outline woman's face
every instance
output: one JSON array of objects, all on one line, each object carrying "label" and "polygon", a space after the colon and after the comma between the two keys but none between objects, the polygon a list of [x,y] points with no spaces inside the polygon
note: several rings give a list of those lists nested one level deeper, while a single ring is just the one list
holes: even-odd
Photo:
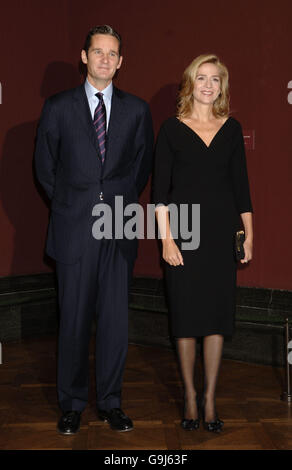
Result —
[{"label": "woman's face", "polygon": [[197,74],[194,81],[194,88],[193,92],[194,100],[203,104],[209,105],[214,103],[221,91],[221,83],[219,71],[218,67],[212,63],[203,63],[198,69]]}]

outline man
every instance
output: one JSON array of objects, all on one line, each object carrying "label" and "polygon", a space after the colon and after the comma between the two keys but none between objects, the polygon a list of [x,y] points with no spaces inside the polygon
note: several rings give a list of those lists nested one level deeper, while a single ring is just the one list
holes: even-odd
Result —
[{"label": "man", "polygon": [[116,196],[123,197],[124,204],[138,202],[138,195],[145,185],[151,171],[153,140],[152,121],[148,105],[141,99],[117,89],[111,81],[122,64],[121,47],[121,37],[108,25],[93,28],[88,34],[81,55],[82,61],[87,67],[87,77],[85,83],[77,88],[54,95],[45,102],[37,134],[35,158],[37,176],[51,201],[51,212],[46,249],[48,254],[55,259],[58,282],[60,318],[58,357],[58,398],[63,414],[58,423],[59,432],[66,435],[73,435],[79,430],[81,417],[88,400],[88,367],[89,345],[93,315],[97,315],[96,338],[96,374],[97,408],[99,418],[108,422],[113,430],[128,431],[134,428],[132,422],[121,409],[121,396],[122,380],[128,345],[128,297],[129,281],[137,251],[137,240],[97,238],[93,229],[97,204],[108,204],[114,212]]}]

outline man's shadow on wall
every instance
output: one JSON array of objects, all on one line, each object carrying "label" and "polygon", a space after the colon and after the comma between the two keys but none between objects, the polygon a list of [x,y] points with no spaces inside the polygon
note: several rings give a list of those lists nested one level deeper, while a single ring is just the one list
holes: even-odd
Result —
[{"label": "man's shadow on wall", "polygon": [[176,112],[177,97],[179,89],[179,84],[172,83],[164,86],[154,95],[150,101],[150,107],[152,115],[155,135],[157,134],[162,123],[165,120],[169,117],[174,116]]},{"label": "man's shadow on wall", "polygon": [[[49,208],[49,201],[42,188],[35,177],[33,157],[38,120],[18,125],[8,131],[4,141],[2,152],[0,178],[1,196],[3,208],[14,230],[13,243],[13,253],[9,275],[35,273],[40,271],[40,253],[44,253],[43,225],[47,217],[44,204]],[[81,69],[73,65],[61,62],[53,62],[47,66],[41,86],[40,96],[45,99],[58,92],[80,85],[81,79],[80,75]],[[44,264],[53,269],[54,263],[48,256],[44,254]],[[22,103],[17,103],[18,108]]]}]

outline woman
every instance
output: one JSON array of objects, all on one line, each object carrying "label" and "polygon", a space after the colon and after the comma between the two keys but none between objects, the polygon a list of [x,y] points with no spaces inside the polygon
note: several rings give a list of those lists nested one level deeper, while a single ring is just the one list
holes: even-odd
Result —
[{"label": "woman", "polygon": [[[216,385],[221,360],[224,337],[232,335],[235,309],[236,279],[236,260],[234,254],[234,239],[241,218],[245,233],[244,251],[245,255],[241,262],[246,263],[252,259],[253,232],[252,227],[252,206],[250,196],[243,137],[240,123],[229,115],[228,71],[216,55],[200,55],[184,71],[178,102],[177,115],[166,120],[163,124],[157,137],[153,197],[155,204],[162,204],[156,210],[159,229],[161,233],[167,290],[173,335],[176,341],[185,394],[184,416],[181,424],[184,429],[193,430],[199,427],[198,399],[194,384],[194,372],[197,337],[203,337],[204,365],[204,392],[201,404],[204,428],[213,432],[221,432],[224,423],[216,415],[215,398]],[[190,217],[192,204],[200,204],[200,244],[196,250],[182,250],[183,237],[179,233],[175,240],[172,234],[168,208],[169,203],[188,204]],[[185,224],[181,214],[180,223]]]}]

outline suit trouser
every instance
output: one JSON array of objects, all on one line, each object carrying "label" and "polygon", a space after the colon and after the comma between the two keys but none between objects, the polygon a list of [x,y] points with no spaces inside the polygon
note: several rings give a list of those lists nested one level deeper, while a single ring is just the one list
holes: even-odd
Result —
[{"label": "suit trouser", "polygon": [[97,408],[107,410],[120,406],[122,381],[128,346],[128,293],[130,276],[128,262],[120,250],[115,240],[96,240],[91,236],[88,245],[84,254],[76,264],[68,265],[57,263],[57,273],[59,289],[60,323],[58,350],[58,397],[61,408],[64,412],[71,410],[83,411],[88,401],[89,365],[89,346],[94,315],[96,315],[96,354],[95,358],[96,378]]}]

